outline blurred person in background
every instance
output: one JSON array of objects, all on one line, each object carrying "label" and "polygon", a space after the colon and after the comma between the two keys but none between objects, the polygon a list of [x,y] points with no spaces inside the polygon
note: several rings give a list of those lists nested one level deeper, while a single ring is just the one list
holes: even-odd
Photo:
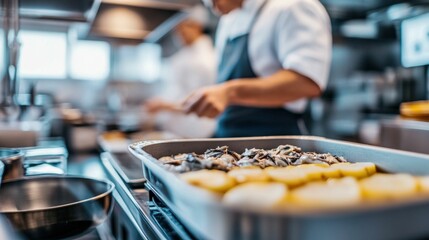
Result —
[{"label": "blurred person in background", "polygon": [[205,4],[221,16],[217,32],[216,46],[220,60],[218,64],[217,85],[198,90],[192,94],[184,101],[183,108],[189,113],[194,113],[199,116],[217,118],[218,122],[215,137],[232,137],[286,135],[299,135],[304,133],[302,114],[306,108],[307,98],[318,97],[326,86],[330,68],[332,43],[329,16],[320,2],[316,0],[203,0]]},{"label": "blurred person in background", "polygon": [[197,89],[215,84],[216,80],[216,66],[215,53],[212,41],[210,37],[204,34],[204,27],[209,24],[210,18],[208,11],[202,6],[197,6],[189,11],[189,16],[175,28],[175,33],[182,46],[180,50],[167,60],[164,72],[166,72],[164,87],[162,94],[147,101],[144,106],[149,113],[155,115],[157,125],[163,130],[185,138],[197,138],[210,137],[213,135],[216,123],[213,119],[184,114],[179,103],[188,95]]}]

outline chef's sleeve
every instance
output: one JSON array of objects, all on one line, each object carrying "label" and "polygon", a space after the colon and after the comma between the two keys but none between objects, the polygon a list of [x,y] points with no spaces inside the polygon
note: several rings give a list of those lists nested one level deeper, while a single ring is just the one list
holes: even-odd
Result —
[{"label": "chef's sleeve", "polygon": [[296,1],[290,9],[284,11],[279,17],[276,22],[276,34],[274,46],[278,58],[284,69],[291,70],[296,72],[309,78],[319,85],[322,90],[326,87],[330,69],[332,45],[332,38],[329,17],[321,4],[315,1],[307,1]]}]

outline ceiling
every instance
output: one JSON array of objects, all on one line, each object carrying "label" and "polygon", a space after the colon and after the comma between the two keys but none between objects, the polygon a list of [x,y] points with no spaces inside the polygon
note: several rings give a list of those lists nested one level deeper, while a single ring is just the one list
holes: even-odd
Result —
[{"label": "ceiling", "polygon": [[[20,15],[25,19],[29,19],[34,22],[34,18],[42,21],[52,20],[68,22],[77,31],[80,38],[89,39],[99,39],[122,43],[139,43],[148,39],[155,41],[160,39],[183,18],[182,10],[190,7],[201,2],[200,0],[60,0],[20,0]],[[392,25],[389,7],[401,3],[405,3],[410,6],[424,6],[429,7],[429,0],[320,0],[326,8],[332,19],[333,29],[337,29],[350,20],[361,19],[369,19],[385,25]],[[413,10],[408,13],[417,14],[421,12]],[[399,7],[399,11],[399,13],[403,13]]]}]

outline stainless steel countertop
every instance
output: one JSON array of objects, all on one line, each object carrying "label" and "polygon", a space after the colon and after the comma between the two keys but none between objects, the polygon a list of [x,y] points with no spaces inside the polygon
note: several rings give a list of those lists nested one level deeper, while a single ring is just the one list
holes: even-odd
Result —
[{"label": "stainless steel countertop", "polygon": [[392,120],[385,120],[380,122],[380,146],[396,149],[421,153],[429,154],[429,148],[427,147],[427,143],[429,140],[429,122],[417,121],[411,120],[396,119]]}]

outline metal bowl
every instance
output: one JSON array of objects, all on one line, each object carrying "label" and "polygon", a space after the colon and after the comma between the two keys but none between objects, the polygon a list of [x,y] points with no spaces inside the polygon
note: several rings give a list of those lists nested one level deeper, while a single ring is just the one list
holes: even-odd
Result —
[{"label": "metal bowl", "polygon": [[20,178],[24,176],[23,162],[24,156],[25,155],[23,151],[19,150],[3,148],[0,148],[0,160],[4,165],[3,179],[6,180],[11,179],[15,179]]},{"label": "metal bowl", "polygon": [[6,216],[18,232],[30,239],[59,239],[73,237],[87,232],[103,222],[110,214],[112,210],[113,202],[112,193],[114,186],[112,182],[76,177],[54,176],[44,176],[42,177],[34,177],[8,181],[5,181],[0,189],[0,212]]}]

